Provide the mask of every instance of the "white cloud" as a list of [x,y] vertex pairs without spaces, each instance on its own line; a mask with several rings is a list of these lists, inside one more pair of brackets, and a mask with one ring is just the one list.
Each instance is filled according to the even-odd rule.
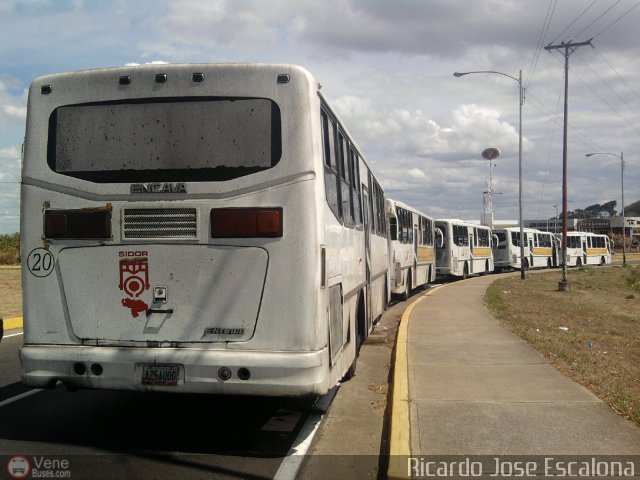
[[11,117],[17,118],[21,120],[25,120],[27,111],[26,107],[22,106],[6,105],[3,108],[5,114]]
[[[518,90],[515,81],[498,75],[470,75],[456,80],[453,71],[495,70],[515,77],[521,68],[526,80],[548,6],[536,0],[394,0],[334,0],[326,3],[315,0],[211,0],[152,0],[99,2],[35,0],[14,2],[0,0],[3,22],[0,37],[0,149],[13,148],[22,142],[27,88],[32,79],[40,74],[153,61],[188,62],[248,61],[297,63],[306,66],[323,85],[323,91],[381,180],[384,189],[405,202],[438,215],[478,218],[488,165],[480,159],[480,152],[491,145],[503,151],[494,173],[499,195],[493,202],[502,217],[517,218]],[[640,92],[634,80],[639,76],[640,45],[637,40],[640,9],[635,9],[593,40],[596,48],[579,48],[570,60],[569,187],[576,208],[619,196],[619,166],[606,160],[585,162],[584,153],[597,150],[626,153],[625,192],[628,202],[640,199]],[[523,107],[525,215],[552,214],[559,199],[562,140],[563,61],[557,53],[541,52]],[[596,5],[560,37],[555,38],[584,8],[582,0],[562,0],[557,3],[545,44],[569,39],[584,40],[597,33],[631,7],[628,0],[612,6],[610,15],[596,19],[609,5]]]

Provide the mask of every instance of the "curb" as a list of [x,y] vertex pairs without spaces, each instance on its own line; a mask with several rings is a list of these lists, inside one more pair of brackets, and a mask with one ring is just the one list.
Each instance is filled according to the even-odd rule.
[[394,369],[392,391],[391,417],[389,431],[389,461],[387,471],[387,480],[405,479],[409,478],[407,471],[407,459],[412,456],[411,447],[408,372],[407,336],[409,319],[415,306],[425,298],[447,284],[432,287],[409,305],[403,313],[398,330],[395,346]]
[[18,329],[22,329],[23,327],[23,317],[12,317],[14,318],[10,318],[4,319],[4,327],[5,331],[7,330]]
[[395,347],[391,416],[389,434],[389,460],[387,472],[387,478],[393,480],[407,477],[406,458],[411,455],[410,418],[409,402],[408,379],[407,335],[409,318],[414,307],[432,292],[427,292],[407,307],[402,316],[396,340]]

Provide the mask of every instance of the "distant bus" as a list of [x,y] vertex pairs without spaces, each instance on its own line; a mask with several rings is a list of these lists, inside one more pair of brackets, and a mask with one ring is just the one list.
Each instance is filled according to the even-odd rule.
[[385,209],[389,224],[390,293],[400,295],[405,301],[409,296],[411,290],[420,287],[424,287],[435,280],[436,276],[434,234],[434,222],[433,218],[401,202],[387,198],[385,202]]
[[[524,248],[524,268],[550,268],[557,265],[557,241],[553,233],[528,228],[524,228],[523,231],[525,239]],[[493,229],[493,233],[496,241],[493,246],[493,253],[495,269],[521,268],[520,243],[520,229],[517,227]]]
[[321,92],[319,82],[304,69],[293,65],[195,64],[124,67],[46,76],[36,79],[30,88],[22,186],[21,236],[25,331],[21,357],[23,382],[34,387],[51,387],[59,381],[71,388],[117,389],[257,395],[321,395],[354,370],[358,349],[385,308],[388,291],[388,245],[383,190],[353,140]]
[[494,263],[491,245],[492,237],[491,228],[455,219],[437,219],[435,223],[436,227],[436,268],[438,276],[452,276],[464,278],[471,274],[485,274],[494,271]]
[[[600,265],[610,264],[612,262],[613,246],[613,242],[607,235],[588,232],[583,232],[575,231],[573,232],[567,232],[567,266]],[[560,242],[563,236],[558,235]]]

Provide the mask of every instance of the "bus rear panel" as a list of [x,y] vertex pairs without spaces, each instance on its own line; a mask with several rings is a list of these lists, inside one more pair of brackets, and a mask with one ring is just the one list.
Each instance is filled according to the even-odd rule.
[[[325,284],[326,262],[339,249],[354,258],[363,258],[364,239],[329,238],[327,224],[336,223],[325,198],[318,84],[305,69],[287,65],[156,65],[97,70],[37,78],[30,89],[23,175],[21,216],[25,342],[21,352],[23,382],[36,387],[49,387],[60,381],[72,388],[87,388],[268,395],[324,394],[345,372],[353,360],[355,309],[343,296],[363,283],[364,267],[340,269],[338,295]],[[329,322],[335,335],[331,346]]]

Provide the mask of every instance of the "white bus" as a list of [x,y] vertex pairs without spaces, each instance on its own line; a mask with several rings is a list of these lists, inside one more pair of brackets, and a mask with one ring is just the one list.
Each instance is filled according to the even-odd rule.
[[434,219],[399,201],[386,198],[385,203],[385,209],[389,224],[390,291],[405,300],[409,297],[411,290],[420,287],[424,287],[435,280],[436,275],[434,241]]
[[[556,239],[553,233],[528,228],[524,228],[523,231],[525,239],[524,248],[524,268],[550,268],[557,265],[557,246]],[[511,227],[507,228],[494,229],[493,233],[495,240],[493,246],[493,253],[495,269],[521,268],[520,243],[520,231],[519,227]]]
[[341,122],[328,105],[317,82],[304,68],[289,65],[197,64],[136,66],[52,75],[36,79],[30,88],[22,188],[21,234],[23,257],[25,340],[21,353],[23,382],[34,387],[50,387],[59,381],[71,388],[120,389],[260,395],[320,395],[354,371],[358,349],[385,307],[388,284],[388,250],[383,191]]
[[491,228],[455,219],[439,219],[435,221],[436,229],[436,268],[438,276],[453,276],[465,278],[470,274],[485,274],[494,271],[494,263],[491,245],[492,239]]
[[[587,232],[572,231],[574,232],[567,232],[567,266],[575,266],[580,267],[584,265],[602,265],[611,264],[614,245],[613,242],[607,235]],[[562,242],[562,236],[558,235],[559,241]]]

